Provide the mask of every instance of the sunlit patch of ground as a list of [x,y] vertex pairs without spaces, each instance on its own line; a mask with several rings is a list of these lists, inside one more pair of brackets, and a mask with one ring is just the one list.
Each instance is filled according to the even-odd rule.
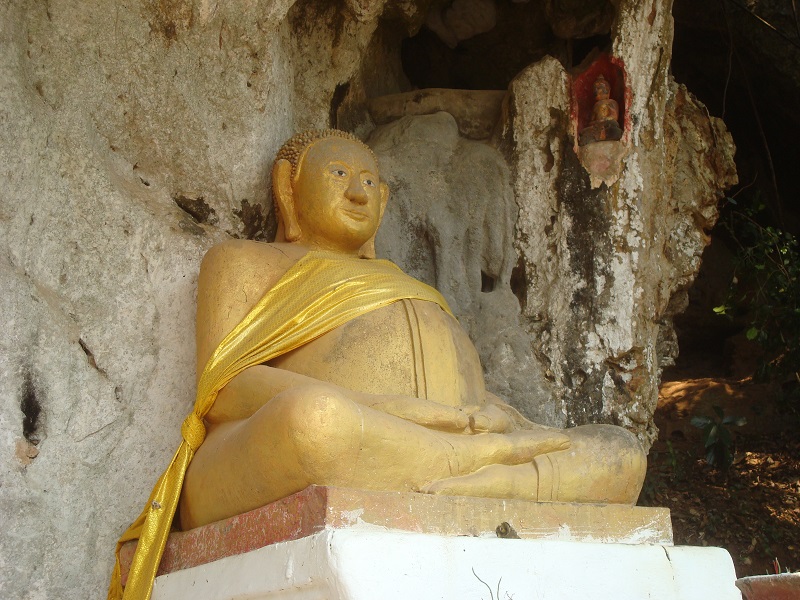
[[[781,401],[778,386],[754,383],[749,379],[703,377],[694,379],[689,371],[672,371],[662,385],[656,419],[660,434],[650,453],[647,479],[640,501],[642,505],[665,506],[671,509],[676,544],[725,547],[732,556],[739,576],[773,573],[773,560],[777,558],[783,568],[800,571],[800,401]],[[733,467],[725,473],[705,464],[702,432],[689,424],[693,415],[714,416],[713,406],[720,406],[726,415],[745,416],[749,422],[743,427],[733,427],[735,448]]]

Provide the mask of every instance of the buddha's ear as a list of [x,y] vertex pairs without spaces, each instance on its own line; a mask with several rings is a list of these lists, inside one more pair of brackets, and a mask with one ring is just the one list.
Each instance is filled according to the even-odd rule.
[[284,240],[290,242],[297,241],[300,237],[301,233],[296,214],[292,184],[292,165],[288,160],[280,159],[275,162],[272,173],[272,183],[273,195],[277,203],[279,212],[279,228],[278,237],[283,233]]
[[386,183],[381,181],[380,186],[381,205],[380,210],[380,218],[379,225],[382,220],[388,202],[389,196],[389,189]]
[[[359,256],[362,258],[376,258],[375,244],[375,240],[377,233],[377,228],[376,233],[359,249]],[[381,182],[380,185],[380,192],[381,200],[378,227],[380,226],[387,204],[389,196],[389,188],[385,183]]]

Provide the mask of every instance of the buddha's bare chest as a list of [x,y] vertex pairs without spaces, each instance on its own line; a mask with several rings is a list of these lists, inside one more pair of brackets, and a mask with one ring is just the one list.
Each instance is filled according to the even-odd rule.
[[361,316],[306,344],[302,347],[271,361],[271,365],[361,392],[377,394],[400,394],[429,399],[452,406],[482,403],[485,388],[479,358],[469,338],[457,322],[433,303],[415,300],[402,300]]

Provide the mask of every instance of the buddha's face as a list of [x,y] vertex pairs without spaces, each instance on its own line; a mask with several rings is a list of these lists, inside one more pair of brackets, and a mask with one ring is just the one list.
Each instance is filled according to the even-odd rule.
[[609,99],[610,95],[610,89],[609,85],[606,80],[600,79],[594,83],[594,89],[597,100]]
[[295,216],[300,232],[299,241],[312,247],[351,254],[355,254],[376,232],[380,221],[382,206],[382,196],[377,166],[371,153],[359,143],[345,139],[332,137],[313,142],[302,157],[292,184]]

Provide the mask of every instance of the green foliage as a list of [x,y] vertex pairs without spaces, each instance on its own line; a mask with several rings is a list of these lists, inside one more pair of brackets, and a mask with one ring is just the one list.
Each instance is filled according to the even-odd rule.
[[800,368],[800,252],[797,239],[791,233],[770,225],[763,225],[760,221],[766,206],[757,198],[748,206],[738,206],[734,198],[726,198],[726,217],[722,223],[734,244],[736,253],[735,270],[727,302],[713,309],[716,314],[730,317],[737,312],[746,314],[748,321],[745,335],[748,340],[755,341],[765,350],[765,359],[758,374],[762,380],[792,374],[798,379]]
[[722,470],[727,470],[733,463],[733,435],[730,429],[731,426],[743,426],[747,422],[745,417],[739,417],[730,415],[726,416],[722,408],[715,405],[713,409],[716,417],[696,416],[692,417],[690,424],[702,430],[706,455],[706,461],[709,465],[714,466]]

